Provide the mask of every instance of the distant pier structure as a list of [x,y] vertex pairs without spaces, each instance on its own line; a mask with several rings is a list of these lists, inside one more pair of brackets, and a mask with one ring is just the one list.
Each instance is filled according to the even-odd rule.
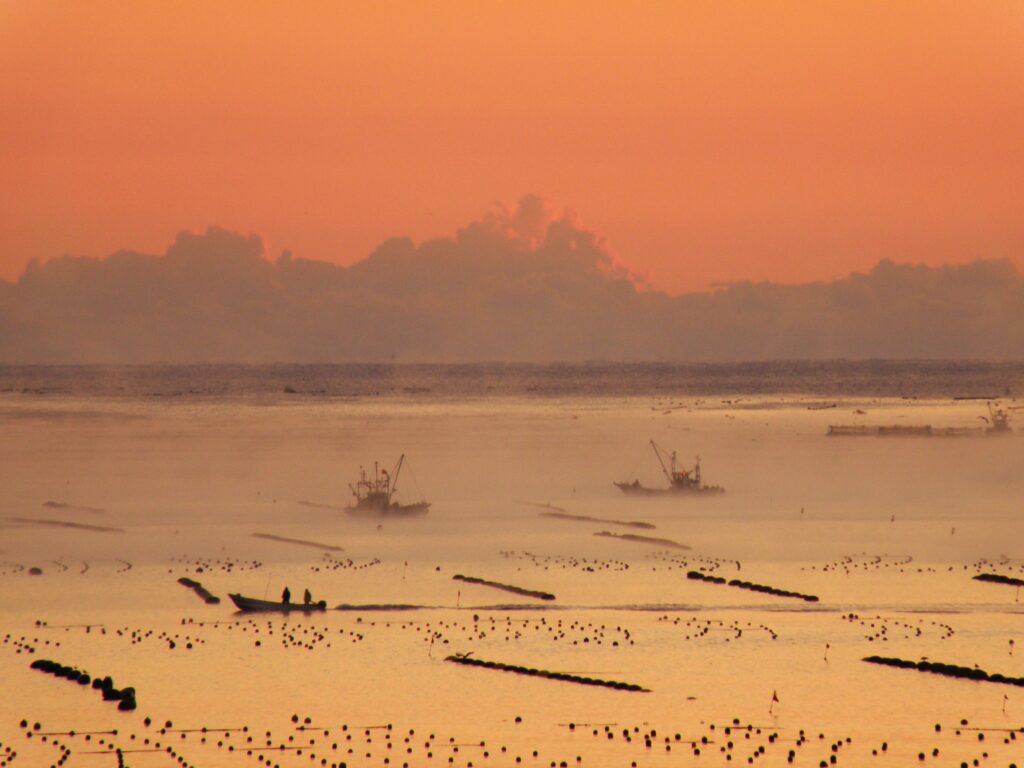
[[951,438],[960,437],[978,437],[1008,435],[1013,431],[1009,423],[1009,415],[1006,409],[989,403],[989,416],[978,416],[987,423],[984,427],[934,427],[930,425],[829,425],[827,436],[840,437],[943,437]]

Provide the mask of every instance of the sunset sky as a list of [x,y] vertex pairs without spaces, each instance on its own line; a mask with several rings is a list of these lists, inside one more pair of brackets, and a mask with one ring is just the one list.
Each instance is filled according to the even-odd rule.
[[202,230],[211,224],[263,236],[271,258],[286,247],[299,256],[350,264],[390,236],[447,236],[499,201],[512,205],[525,193],[541,194],[604,236],[610,249],[659,288],[679,293],[742,279],[802,282],[868,269],[881,258],[939,264],[1005,256],[1024,268],[1024,2],[655,2],[263,3],[252,2],[76,3],[0,1],[0,278],[14,280],[29,260],[69,254],[103,256],[122,248],[161,254],[181,229]]

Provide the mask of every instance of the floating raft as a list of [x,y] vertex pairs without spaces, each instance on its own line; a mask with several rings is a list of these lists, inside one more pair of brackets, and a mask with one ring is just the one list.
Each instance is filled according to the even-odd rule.
[[550,511],[538,513],[542,516],[551,518],[581,522],[589,522],[606,524],[650,530],[657,527],[653,524],[642,521],[609,519],[583,515],[573,514],[562,511]]
[[178,579],[178,583],[192,590],[202,599],[208,604],[220,604],[220,598],[214,595],[204,588],[201,583],[186,577],[182,577]]
[[95,514],[102,514],[105,510],[102,508],[77,505],[49,500],[42,503],[42,507],[46,508],[63,510],[80,511]]
[[89,531],[101,533],[125,533],[124,529],[116,527],[93,525],[61,520],[28,518],[20,517],[9,517],[10,521],[25,524],[67,528],[77,530]]
[[1024,586],[1024,580],[1006,576],[999,574],[984,573],[972,577],[975,580],[1018,587]]
[[933,427],[929,425],[881,425],[877,426],[863,425],[829,425],[827,435],[833,437],[945,437],[949,438],[966,437],[982,437],[988,434],[984,428],[978,427]]
[[281,536],[264,533],[252,533],[253,537],[277,542],[297,545],[330,551],[344,551],[344,547],[307,540]]
[[531,597],[543,600],[555,600],[556,596],[554,594],[536,590],[531,590],[515,586],[487,580],[480,578],[457,574],[452,577],[455,580],[489,587],[528,597]]
[[722,577],[711,576],[697,571],[690,571],[686,574],[688,579],[729,586],[781,597],[800,599],[809,602],[819,602],[819,596],[790,591],[736,579],[728,580]]
[[976,667],[966,667],[938,662],[924,661],[915,662],[898,658],[873,655],[862,660],[870,663],[937,674],[949,677],[985,682],[990,682],[1024,687],[1024,677],[1011,677],[996,673],[991,674]]
[[560,513],[568,513],[565,508],[553,505],[548,502],[544,503],[522,500],[513,500],[513,503],[517,504],[545,509]]
[[649,690],[635,684],[591,678],[503,663],[471,658],[465,655],[458,654],[446,657],[445,661],[470,666],[480,667],[519,674],[587,685],[604,687],[627,691],[640,692],[650,692]]
[[595,536],[619,539],[632,542],[655,545],[668,548],[683,550],[691,550],[689,546],[669,539],[645,536],[634,534],[619,534],[608,531],[595,532]]

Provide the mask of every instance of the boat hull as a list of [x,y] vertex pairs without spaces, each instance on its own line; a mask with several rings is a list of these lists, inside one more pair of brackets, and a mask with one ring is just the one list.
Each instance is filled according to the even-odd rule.
[[651,488],[641,485],[637,480],[631,483],[621,482],[614,483],[625,495],[646,497],[667,496],[709,496],[724,493],[724,488],[717,486],[685,487]]
[[287,603],[262,600],[246,597],[239,594],[229,594],[230,598],[239,610],[253,612],[299,612],[306,613],[326,610],[326,601],[308,604],[298,603]]
[[398,518],[422,516],[427,514],[431,505],[427,501],[411,504],[367,505],[348,507],[345,512],[351,516],[369,518]]

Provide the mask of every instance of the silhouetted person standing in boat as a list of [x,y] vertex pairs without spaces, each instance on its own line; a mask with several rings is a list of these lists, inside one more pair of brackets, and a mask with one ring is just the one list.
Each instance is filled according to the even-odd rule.
[[310,590],[306,587],[304,594],[304,604],[309,606],[312,602],[312,596]]
[[286,586],[283,591],[282,596],[282,602],[286,604],[290,603],[290,599],[291,595],[289,588]]

